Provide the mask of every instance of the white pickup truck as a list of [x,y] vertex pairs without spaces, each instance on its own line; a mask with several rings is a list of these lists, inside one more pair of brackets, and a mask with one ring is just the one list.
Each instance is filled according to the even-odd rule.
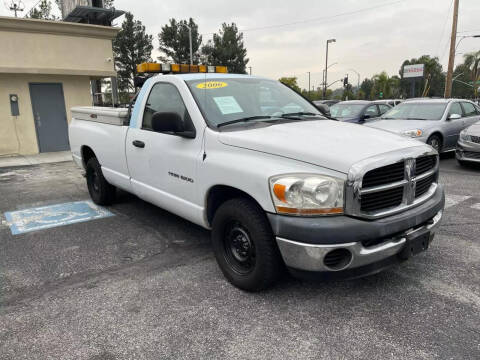
[[428,145],[377,129],[325,119],[313,105],[298,94],[277,81],[254,76],[210,73],[198,74],[159,75],[149,78],[142,87],[131,110],[88,107],[74,108],[69,133],[74,161],[85,169],[88,188],[94,203],[108,205],[114,201],[116,187],[130,192],[147,201],[211,230],[213,247],[218,264],[228,280],[239,288],[251,291],[261,290],[273,284],[286,266],[292,273],[300,275],[355,277],[376,272],[428,248],[441,218],[444,205],[444,190],[438,182],[439,155]]

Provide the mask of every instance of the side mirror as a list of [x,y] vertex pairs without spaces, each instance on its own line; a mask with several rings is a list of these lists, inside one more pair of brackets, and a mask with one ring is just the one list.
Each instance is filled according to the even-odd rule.
[[449,115],[448,119],[451,120],[453,120],[460,119],[462,116],[458,114],[453,114]]
[[186,131],[183,120],[178,113],[172,112],[155,112],[152,117],[152,129],[156,132],[169,133],[173,133],[180,136],[188,138],[195,138],[195,131]]
[[362,120],[366,120],[371,118],[372,116],[369,114],[364,114],[362,118]]

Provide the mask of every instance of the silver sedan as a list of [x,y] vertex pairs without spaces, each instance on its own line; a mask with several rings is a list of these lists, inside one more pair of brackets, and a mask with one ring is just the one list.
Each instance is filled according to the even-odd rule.
[[459,163],[463,165],[467,162],[473,162],[480,163],[480,122],[478,122],[473,125],[462,131],[459,138],[457,145],[456,153],[456,157]]
[[380,118],[374,119],[364,125],[373,127],[400,134],[404,136],[414,138],[430,145],[438,151],[443,152],[455,150],[458,139],[461,131],[480,120],[480,108],[471,101],[455,99],[420,99],[416,100],[409,100],[395,107],[387,112]]

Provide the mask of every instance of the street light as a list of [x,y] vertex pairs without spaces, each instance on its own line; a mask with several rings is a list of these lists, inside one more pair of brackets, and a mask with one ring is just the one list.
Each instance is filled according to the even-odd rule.
[[468,35],[466,36],[462,36],[460,39],[457,43],[455,48],[455,52],[456,52],[458,47],[461,42],[462,41],[467,38],[480,38],[480,35]]
[[358,79],[357,88],[357,94],[360,88],[360,73],[353,69],[348,69],[348,71],[352,71],[357,74]]
[[326,99],[327,82],[328,66],[328,48],[330,43],[335,43],[336,41],[336,39],[328,39],[326,42],[326,53],[325,72],[325,80],[324,87],[323,98]]
[[187,25],[188,24],[182,23],[180,21],[179,25],[184,26],[189,29],[189,37],[190,55],[190,65],[193,65],[193,58],[192,41],[192,30],[191,26]]

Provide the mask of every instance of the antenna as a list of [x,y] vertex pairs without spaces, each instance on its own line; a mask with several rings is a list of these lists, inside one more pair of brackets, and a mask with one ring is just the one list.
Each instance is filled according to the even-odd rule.
[[24,3],[20,0],[16,1],[12,0],[9,6],[5,2],[5,7],[6,5],[7,9],[14,12],[15,17],[18,17],[17,13],[19,12],[23,12],[25,7]]

